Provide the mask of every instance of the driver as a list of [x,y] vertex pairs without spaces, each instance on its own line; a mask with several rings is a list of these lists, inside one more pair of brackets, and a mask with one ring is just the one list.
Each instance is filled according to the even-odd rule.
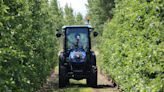
[[80,34],[76,34],[75,37],[75,39],[76,41],[74,45],[75,45],[75,48],[83,48],[82,43],[80,38]]
[[70,33],[67,37],[68,40],[67,45],[68,45],[67,48],[70,49],[78,48],[82,49],[80,48],[87,50],[88,48],[88,44],[89,46],[88,42],[87,38],[88,39],[86,34],[82,33]]

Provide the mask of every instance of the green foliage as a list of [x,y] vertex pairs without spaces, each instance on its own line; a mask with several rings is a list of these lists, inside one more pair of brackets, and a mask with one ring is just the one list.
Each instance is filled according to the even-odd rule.
[[68,4],[66,4],[64,10],[64,18],[65,16],[64,20],[65,18],[64,25],[74,25],[75,23],[75,16],[74,16],[72,7],[68,6]]
[[101,64],[101,68],[105,70],[107,74],[109,74],[120,86],[125,92],[162,92],[164,89],[164,34],[164,1],[162,0],[119,0],[119,2],[116,1],[116,6],[114,16],[111,22],[107,23],[105,26],[102,39],[100,40],[104,43],[100,46],[101,57],[100,61],[102,61]]
[[[51,20],[52,22],[51,23],[56,23],[51,25],[51,26],[55,27],[52,29],[59,28],[57,29],[62,28],[63,24],[64,24],[63,15],[64,15],[62,10],[58,5],[57,0],[51,0],[51,1],[50,5],[51,3],[50,9],[52,13],[51,14],[52,18],[51,16]],[[56,22],[54,22],[54,21],[55,21]]]
[[114,8],[114,0],[88,0],[88,3],[87,8],[88,6],[89,13],[88,15],[91,21],[92,26],[101,34],[102,34],[103,30],[104,23],[111,19],[113,15],[112,9]]
[[81,13],[77,13],[77,15],[75,15],[73,10],[72,7],[68,6],[68,4],[66,4],[64,10],[64,19],[63,24],[66,25],[83,25],[84,23],[83,17]]
[[[51,70],[54,66],[56,62],[58,48],[55,36],[55,29],[61,25],[60,23],[56,23],[56,21],[61,22],[58,20],[52,20],[55,15],[57,16],[58,14],[51,11],[48,3],[47,0],[15,0],[11,2],[10,0],[0,0],[0,92],[31,92],[35,91],[42,86],[42,84],[46,81],[46,77],[49,75]],[[61,11],[57,9],[56,11]]]
[[76,23],[74,24],[79,25],[85,24],[84,23],[83,17],[81,13],[78,13],[76,16]]

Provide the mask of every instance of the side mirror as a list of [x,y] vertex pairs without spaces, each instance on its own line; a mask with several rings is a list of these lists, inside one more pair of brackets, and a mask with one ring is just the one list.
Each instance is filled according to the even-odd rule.
[[57,33],[56,36],[57,38],[61,37],[62,34],[61,33]]
[[98,36],[98,32],[94,32],[93,35],[94,37]]

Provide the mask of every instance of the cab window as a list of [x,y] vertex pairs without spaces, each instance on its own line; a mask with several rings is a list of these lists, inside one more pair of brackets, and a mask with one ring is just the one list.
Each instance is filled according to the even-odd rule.
[[[89,35],[88,31],[89,33],[88,28],[75,28],[71,27],[73,28],[67,28],[66,31],[66,42],[67,40],[66,45],[66,49],[72,49],[76,47],[76,45],[79,47],[78,48],[88,49],[89,44],[89,40],[88,36],[89,38],[88,34]],[[77,40],[78,41],[78,45],[77,44]]]

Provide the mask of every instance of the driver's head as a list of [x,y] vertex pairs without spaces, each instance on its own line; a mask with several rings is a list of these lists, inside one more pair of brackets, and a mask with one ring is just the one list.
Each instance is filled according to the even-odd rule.
[[75,37],[78,41],[80,38],[80,34],[76,34]]
[[78,47],[79,42],[80,38],[80,34],[76,34],[75,37],[76,40],[75,47]]

